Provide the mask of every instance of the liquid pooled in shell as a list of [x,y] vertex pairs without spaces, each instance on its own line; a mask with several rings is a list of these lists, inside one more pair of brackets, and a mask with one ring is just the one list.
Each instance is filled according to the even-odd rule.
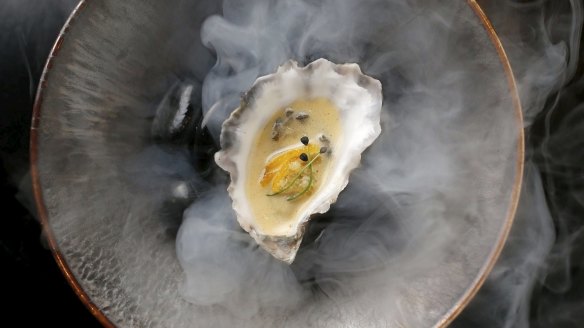
[[[308,100],[298,100],[280,109],[276,113],[265,125],[254,141],[254,145],[249,154],[246,176],[246,192],[252,212],[256,219],[258,229],[262,234],[273,235],[281,235],[296,223],[297,214],[318,191],[325,179],[330,162],[328,151],[334,151],[334,144],[340,130],[340,120],[338,110],[331,101],[325,98],[316,98]],[[304,136],[309,139],[305,146],[306,138],[301,141]]]

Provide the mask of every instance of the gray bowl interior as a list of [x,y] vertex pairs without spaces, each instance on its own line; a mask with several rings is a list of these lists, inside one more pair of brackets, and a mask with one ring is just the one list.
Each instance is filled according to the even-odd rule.
[[[520,125],[503,65],[480,20],[465,1],[444,5],[412,2],[411,16],[370,22],[378,27],[368,35],[370,41],[359,52],[327,51],[329,44],[296,60],[303,61],[323,56],[338,62],[359,62],[366,73],[381,80],[384,88],[384,136],[365,154],[363,167],[353,173],[351,183],[321,228],[332,225],[336,234],[325,235],[324,247],[306,246],[293,273],[308,280],[316,278],[328,297],[310,295],[296,308],[263,309],[249,318],[233,313],[221,306],[192,305],[180,296],[184,275],[175,251],[176,236],[188,203],[172,195],[177,184],[198,181],[198,172],[184,147],[154,141],[151,135],[152,118],[161,99],[176,81],[193,80],[198,89],[215,63],[215,53],[202,45],[199,30],[206,17],[222,10],[217,1],[88,0],[73,21],[46,77],[38,131],[38,171],[44,204],[55,239],[69,269],[88,296],[113,324],[122,327],[216,327],[221,326],[258,327],[424,327],[437,325],[459,309],[484,274],[508,227],[513,210],[520,156],[518,150]],[[350,210],[361,211],[363,221],[334,221],[335,216]],[[207,189],[219,188],[210,183],[195,185],[203,200]],[[421,32],[432,30],[436,38],[422,42]],[[344,249],[331,255],[326,253],[334,249]],[[395,26],[396,19],[408,24]],[[369,268],[356,271],[356,265]]]

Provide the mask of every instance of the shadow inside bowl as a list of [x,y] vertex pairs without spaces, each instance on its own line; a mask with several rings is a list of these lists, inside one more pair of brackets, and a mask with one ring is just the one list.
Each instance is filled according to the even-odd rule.
[[[213,163],[213,153],[218,149],[217,132],[228,111],[218,111],[205,128],[201,126],[209,106],[204,106],[216,84],[209,82],[209,72],[218,73],[217,57],[233,64],[232,71],[219,71],[228,77],[243,72],[251,63],[238,52],[224,53],[221,28],[230,25],[217,19],[205,22],[207,17],[222,10],[215,1],[112,1],[87,1],[73,20],[48,69],[39,101],[32,146],[39,203],[65,270],[107,320],[118,326],[185,327],[196,323],[202,326],[275,327],[316,326],[320,327],[369,326],[431,326],[449,320],[476,289],[498,253],[512,219],[521,172],[521,124],[507,70],[482,23],[465,1],[445,5],[368,1],[356,16],[356,26],[364,26],[370,11],[378,11],[367,28],[355,28],[351,38],[338,37],[290,51],[289,56],[303,64],[321,56],[337,62],[357,62],[365,72],[383,83],[384,107],[381,138],[364,154],[362,166],[353,173],[349,185],[329,212],[318,216],[310,226],[296,261],[289,267],[264,256],[237,226],[225,190],[229,180]],[[165,129],[179,104],[183,86],[192,86],[186,117],[175,132]],[[244,38],[263,28],[237,22],[238,13],[247,13],[243,3],[235,13],[223,8],[224,17],[236,17],[231,38]],[[248,42],[239,46],[254,53],[259,64],[273,59]],[[184,298],[208,287],[211,294],[196,305]],[[282,63],[275,60],[275,65],[260,65],[255,75],[269,73]],[[206,41],[212,50],[202,45],[201,25],[210,23]],[[183,247],[181,267],[177,258],[176,240]],[[284,20],[285,14],[271,18],[268,22]],[[240,82],[241,92],[252,86]],[[294,36],[281,42],[294,44]],[[212,299],[219,290],[226,295]]]

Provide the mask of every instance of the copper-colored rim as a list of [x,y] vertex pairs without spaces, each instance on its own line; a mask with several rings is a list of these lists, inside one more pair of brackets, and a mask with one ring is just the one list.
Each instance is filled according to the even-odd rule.
[[[476,294],[485,281],[495,264],[502,250],[512,226],[518,204],[522,180],[524,161],[524,144],[523,121],[521,106],[514,75],[510,63],[500,40],[488,18],[475,0],[465,0],[482,23],[498,54],[506,75],[514,106],[517,123],[519,127],[517,151],[518,155],[516,166],[516,174],[511,197],[511,203],[507,213],[505,224],[500,233],[497,243],[489,256],[489,260],[481,269],[479,275],[475,280],[472,285],[450,311],[437,323],[436,327],[446,327],[457,317]],[[43,71],[36,96],[33,112],[31,128],[30,147],[31,175],[35,200],[43,231],[47,237],[48,243],[57,264],[65,278],[84,305],[104,327],[116,327],[107,317],[91,300],[75,277],[59,249],[48,220],[48,214],[44,202],[38,170],[38,132],[41,110],[46,82],[53,65],[53,58],[58,55],[64,38],[78,15],[86,6],[88,0],[81,0],[66,22],[53,47]]]
[[517,123],[519,127],[517,151],[518,155],[516,166],[515,179],[511,196],[511,203],[507,213],[505,223],[501,231],[497,242],[489,257],[489,261],[480,269],[479,275],[475,280],[472,285],[455,305],[443,318],[435,327],[446,327],[457,317],[473,298],[484,283],[488,275],[493,268],[501,252],[509,234],[515,215],[518,204],[523,175],[524,159],[524,143],[523,120],[522,109],[514,75],[508,58],[500,40],[491,23],[481,8],[475,0],[467,0],[468,4],[482,23],[490,39],[498,54],[506,75],[510,93],[513,98],[513,102]]
[[58,55],[65,36],[81,10],[85,8],[86,4],[86,0],[81,0],[72,13],[66,22],[59,35],[51,51],[48,59],[43,71],[36,96],[33,112],[31,127],[30,146],[31,175],[35,200],[43,231],[47,239],[50,248],[59,268],[69,284],[82,302],[97,320],[105,327],[116,327],[106,316],[91,300],[71,271],[64,257],[58,248],[57,243],[49,224],[47,210],[44,203],[38,170],[38,129],[41,112],[41,106],[48,77],[52,68],[54,57]]

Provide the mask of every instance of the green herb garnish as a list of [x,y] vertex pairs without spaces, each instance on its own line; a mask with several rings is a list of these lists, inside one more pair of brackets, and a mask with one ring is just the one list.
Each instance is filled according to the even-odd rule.
[[286,191],[292,187],[298,180],[302,175],[307,168],[310,169],[309,182],[306,188],[297,194],[289,197],[287,200],[291,201],[297,198],[308,191],[312,187],[313,179],[312,164],[320,155],[320,153],[317,153],[312,160],[310,160],[290,182],[280,190],[276,192],[266,195],[269,196],[273,196],[278,195]]
[[308,164],[309,170],[309,181],[306,187],[302,191],[295,195],[291,196],[287,198],[287,201],[292,201],[298,198],[307,192],[312,187],[314,179],[313,176],[312,164]]

